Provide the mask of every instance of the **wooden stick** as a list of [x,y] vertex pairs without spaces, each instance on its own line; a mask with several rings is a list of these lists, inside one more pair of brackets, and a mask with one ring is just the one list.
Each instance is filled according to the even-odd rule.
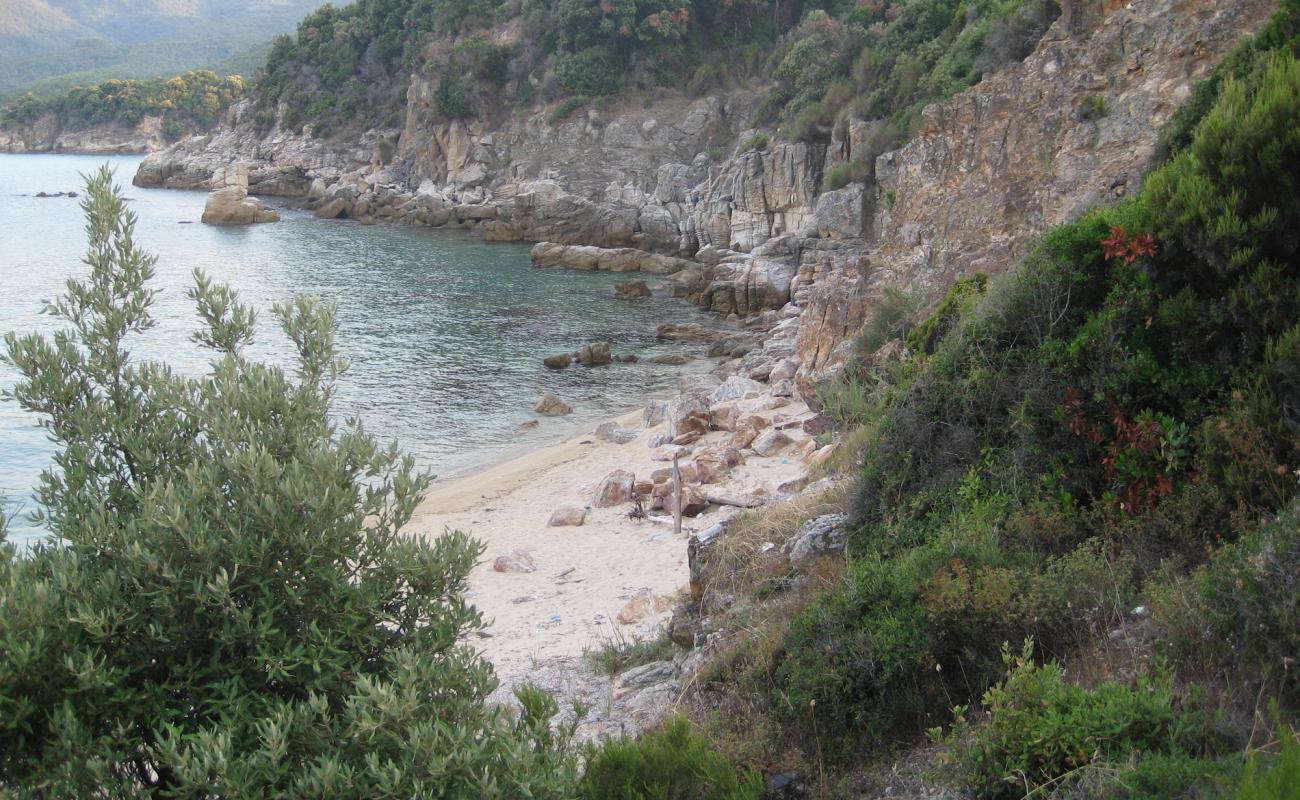
[[674,531],[675,535],[680,535],[682,527],[682,480],[679,465],[679,453],[673,453],[672,476],[674,483]]

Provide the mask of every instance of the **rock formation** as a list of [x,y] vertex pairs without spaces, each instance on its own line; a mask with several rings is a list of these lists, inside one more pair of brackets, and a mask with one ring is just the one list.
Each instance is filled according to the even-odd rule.
[[[822,192],[823,175],[861,157],[873,133],[872,123],[855,121],[835,129],[828,144],[778,142],[750,147],[761,92],[744,89],[701,99],[663,98],[647,107],[631,102],[553,122],[544,108],[487,120],[441,121],[431,109],[434,88],[423,75],[413,76],[394,160],[385,167],[372,158],[377,140],[395,131],[372,131],[349,148],[275,129],[259,136],[247,102],[231,108],[225,128],[146,157],[135,179],[138,185],[214,189],[213,179],[232,163],[246,163],[249,192],[304,197],[322,216],[473,229],[489,240],[532,240],[536,265],[662,274],[672,294],[747,324],[763,336],[723,345],[724,334],[703,330],[660,331],[669,338],[719,342],[715,355],[737,359],[736,373],[767,381],[780,364],[782,393],[808,396],[818,377],[842,362],[870,309],[889,287],[908,287],[933,304],[956,277],[974,272],[997,273],[1011,266],[1038,234],[1094,205],[1134,192],[1156,149],[1159,128],[1242,35],[1258,27],[1276,7],[1272,0],[1132,0],[1068,0],[1064,12],[1025,61],[1005,68],[948,101],[925,108],[919,133],[903,148],[877,157],[872,181]],[[1104,115],[1080,113],[1101,105]]]

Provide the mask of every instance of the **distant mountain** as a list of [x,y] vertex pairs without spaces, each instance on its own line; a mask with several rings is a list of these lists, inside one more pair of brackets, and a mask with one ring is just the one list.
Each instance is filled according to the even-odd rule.
[[277,34],[293,30],[301,18],[323,4],[323,0],[0,0],[0,99],[28,90],[50,93],[111,78],[139,78],[175,74],[196,68],[232,64],[246,67],[258,64],[268,42]]

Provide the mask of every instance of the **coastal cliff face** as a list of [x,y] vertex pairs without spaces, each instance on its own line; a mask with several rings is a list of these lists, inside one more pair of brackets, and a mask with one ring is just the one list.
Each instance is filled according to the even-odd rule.
[[161,133],[161,117],[146,117],[133,127],[118,125],[104,125],[65,131],[56,114],[46,114],[28,123],[0,128],[0,152],[17,153],[151,153],[163,150],[167,145]]
[[839,126],[829,143],[768,142],[753,131],[760,92],[744,91],[693,100],[677,96],[578,110],[562,121],[541,110],[473,123],[435,121],[432,86],[416,77],[409,86],[406,120],[401,131],[373,132],[347,149],[275,130],[264,136],[253,130],[246,105],[233,107],[225,128],[211,136],[192,139],[147,158],[135,180],[139,185],[210,189],[213,176],[233,163],[247,163],[251,193],[307,197],[323,216],[475,228],[487,239],[552,242],[545,254],[550,263],[564,263],[567,244],[582,263],[603,269],[590,247],[622,249],[609,259],[628,268],[627,248],[672,258],[674,291],[703,307],[773,329],[773,351],[755,350],[739,367],[759,374],[772,361],[794,355],[807,378],[840,364],[870,309],[889,286],[905,287],[933,303],[959,275],[1007,270],[1037,234],[1094,206],[1134,192],[1168,118],[1241,36],[1256,29],[1276,7],[1274,0],[1136,0],[1129,4],[1072,1],[1031,55],[946,102],[927,107],[920,131],[905,147],[876,158],[874,180],[823,192],[823,178],[833,167],[863,158],[871,132],[868,122]]

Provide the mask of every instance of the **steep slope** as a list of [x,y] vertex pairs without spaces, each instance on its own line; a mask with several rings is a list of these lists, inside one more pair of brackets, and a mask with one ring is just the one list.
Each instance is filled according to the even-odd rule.
[[[917,136],[902,149],[874,158],[874,179],[825,192],[827,176],[873,155],[875,123],[850,117],[823,141],[787,142],[757,133],[764,91],[739,89],[694,100],[670,93],[645,102],[630,98],[561,115],[552,110],[516,112],[502,118],[447,119],[438,113],[438,84],[422,74],[412,76],[402,130],[370,132],[357,149],[278,130],[260,135],[250,107],[237,108],[229,129],[147,159],[136,179],[146,185],[200,187],[231,162],[248,161],[253,192],[306,195],[335,214],[476,227],[487,237],[639,249],[698,259],[700,265],[674,276],[682,294],[717,312],[747,317],[794,303],[781,348],[795,346],[807,382],[841,361],[867,310],[889,286],[910,287],[934,301],[958,274],[1004,270],[1033,236],[1097,203],[1133,191],[1156,146],[1160,127],[1241,36],[1258,27],[1277,5],[1270,0],[1251,0],[1227,5],[1206,0],[1137,0],[1124,7],[1099,1],[1070,3],[1031,55],[950,100],[925,109]],[[521,31],[506,25],[491,34],[507,46]]]

